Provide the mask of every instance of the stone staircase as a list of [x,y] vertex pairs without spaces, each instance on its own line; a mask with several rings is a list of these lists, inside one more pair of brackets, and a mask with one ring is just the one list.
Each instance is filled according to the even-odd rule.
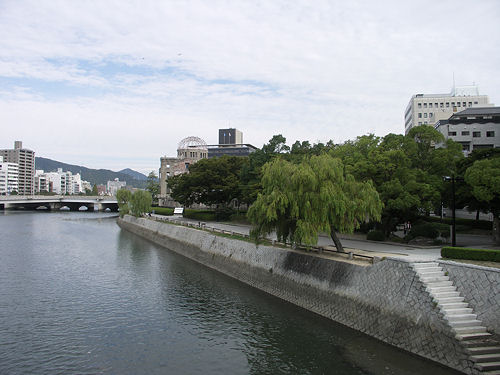
[[500,346],[498,342],[492,339],[492,335],[488,333],[486,328],[481,321],[477,320],[477,316],[469,305],[459,293],[449,278],[443,271],[437,262],[428,262],[426,263],[413,263],[413,267],[417,274],[440,309],[449,325],[455,333],[457,339],[469,354],[469,358],[474,364],[475,369],[481,374],[500,375]]

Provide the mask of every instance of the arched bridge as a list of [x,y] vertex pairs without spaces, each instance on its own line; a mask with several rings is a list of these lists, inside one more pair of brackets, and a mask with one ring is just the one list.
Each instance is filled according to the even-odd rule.
[[78,211],[82,207],[86,207],[88,211],[102,211],[109,209],[112,211],[118,211],[118,205],[115,197],[101,196],[64,196],[60,195],[48,196],[37,195],[31,196],[21,196],[12,195],[8,196],[0,196],[0,210],[11,209],[16,209],[33,210],[38,209],[59,210],[64,207],[68,208],[72,211]]

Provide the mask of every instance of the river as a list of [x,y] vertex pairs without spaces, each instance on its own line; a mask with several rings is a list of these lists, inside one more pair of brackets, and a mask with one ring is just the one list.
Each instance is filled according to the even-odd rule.
[[120,229],[111,214],[79,212],[36,212],[0,211],[0,374],[298,374],[456,374],[456,372],[389,346],[365,335],[261,292]]

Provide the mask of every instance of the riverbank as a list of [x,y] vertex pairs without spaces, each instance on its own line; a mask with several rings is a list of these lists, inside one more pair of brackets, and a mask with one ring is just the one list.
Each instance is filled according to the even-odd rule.
[[[441,312],[411,263],[398,259],[389,258],[370,266],[361,266],[286,249],[267,246],[256,246],[250,243],[217,236],[205,231],[162,223],[146,219],[126,216],[118,221],[119,226],[218,271],[282,299],[377,338],[387,343],[469,374],[478,373],[465,347],[455,338],[456,334]],[[493,314],[493,323],[496,313],[489,293],[495,293],[494,286],[478,285],[489,290],[484,297],[490,305],[483,315],[489,317]],[[498,274],[487,274],[486,279],[498,286]],[[459,278],[463,270],[449,267],[447,271]],[[477,272],[468,267],[467,272]]]

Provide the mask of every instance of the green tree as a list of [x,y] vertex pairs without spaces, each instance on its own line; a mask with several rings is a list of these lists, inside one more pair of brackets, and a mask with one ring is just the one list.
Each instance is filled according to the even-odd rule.
[[160,186],[158,178],[154,172],[155,171],[151,171],[148,176],[147,179],[146,190],[149,191],[152,197],[153,202],[157,202],[157,197],[159,194],[160,190]]
[[339,252],[344,250],[335,232],[350,232],[359,227],[361,223],[369,219],[379,220],[382,207],[378,194],[370,181],[362,182],[357,182],[352,175],[345,172],[342,162],[338,159],[326,154],[317,156],[306,157],[300,164],[294,164],[281,158],[277,158],[263,166],[262,184],[263,190],[249,210],[248,216],[253,225],[251,233],[256,240],[262,236],[276,230],[279,240],[288,240],[295,244],[316,245],[319,232],[329,233]]
[[119,189],[116,194],[116,197],[119,208],[121,218],[122,217],[129,213],[130,209],[129,208],[129,202],[130,204],[132,198],[132,194],[131,191],[124,189]]
[[233,157],[225,155],[219,158],[203,159],[190,166],[189,173],[172,177],[167,180],[168,185],[171,190],[171,197],[186,207],[194,203],[201,203],[207,205],[218,205],[227,206],[234,199],[241,199],[241,190],[240,173],[243,166],[248,163],[248,159],[244,157]]
[[500,158],[491,158],[493,159],[476,160],[472,166],[468,168],[465,174],[465,180],[472,188],[473,195],[480,201],[488,204],[494,218],[493,232],[494,240],[500,244],[500,230],[499,226],[500,222]]
[[138,190],[133,193],[131,199],[129,203],[130,211],[134,216],[139,217],[146,213],[150,211],[152,203],[152,199],[151,195],[148,191],[142,190]]
[[96,196],[98,195],[97,185],[95,184],[94,183],[91,193],[91,195]]

